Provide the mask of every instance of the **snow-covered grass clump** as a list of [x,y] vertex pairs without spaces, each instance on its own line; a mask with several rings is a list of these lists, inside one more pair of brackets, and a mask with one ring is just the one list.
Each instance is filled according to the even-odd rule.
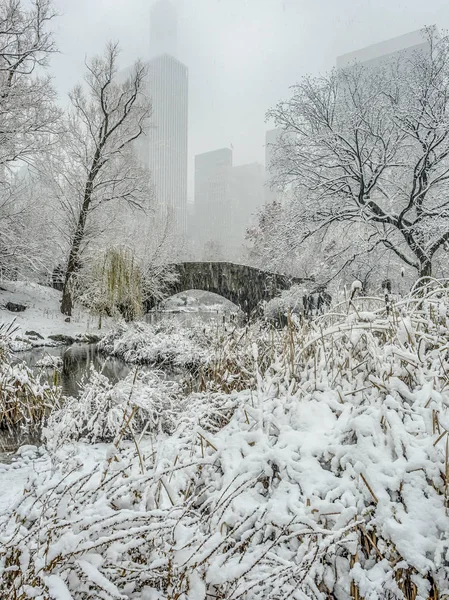
[[176,382],[166,380],[163,375],[156,372],[140,372],[136,371],[114,385],[103,374],[93,371],[82,387],[79,398],[67,398],[62,407],[52,413],[45,429],[44,436],[49,447],[55,448],[67,443],[81,440],[89,443],[104,442],[113,442],[118,436],[132,439],[136,433],[141,434],[143,430],[152,431],[170,431],[173,408],[176,396],[180,391]]
[[141,322],[126,324],[122,323],[113,328],[98,344],[99,351],[109,355],[120,357],[127,363],[138,364],[151,364],[175,367],[197,366],[206,362],[208,358],[208,342],[210,337],[207,333],[208,326],[202,326],[200,330],[194,327],[184,328],[174,321],[168,320],[157,325],[152,325]]
[[[164,409],[152,411],[150,435],[123,440],[135,407],[133,382],[128,380],[129,395],[124,394],[112,444],[87,448],[78,444],[51,449],[52,466],[27,484],[28,493],[0,521],[0,596],[8,599],[33,597],[82,600],[95,597],[152,600],[238,600],[350,600],[437,600],[449,595],[449,415],[448,290],[436,285],[427,291],[363,318],[351,304],[340,318],[320,318],[300,328],[291,323],[286,330],[269,332],[261,344],[250,334],[245,361],[248,388],[190,394],[170,410],[170,427],[166,427]],[[54,426],[62,422],[60,412]]]
[[60,389],[45,382],[40,376],[35,374],[23,363],[12,363],[9,351],[9,341],[15,332],[13,326],[0,325],[0,448],[7,446],[12,439],[20,439],[22,433],[35,437],[53,407],[59,403],[60,395]]

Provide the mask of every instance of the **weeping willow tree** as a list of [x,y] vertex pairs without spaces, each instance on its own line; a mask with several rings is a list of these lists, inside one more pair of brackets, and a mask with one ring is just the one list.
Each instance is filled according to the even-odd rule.
[[134,254],[128,247],[119,247],[106,250],[101,258],[93,264],[88,273],[84,272],[81,274],[83,279],[82,286],[83,292],[80,297],[81,302],[86,305],[99,315],[116,316],[120,315],[127,321],[133,320],[142,314],[145,294],[144,289],[144,277],[140,265],[136,259]]

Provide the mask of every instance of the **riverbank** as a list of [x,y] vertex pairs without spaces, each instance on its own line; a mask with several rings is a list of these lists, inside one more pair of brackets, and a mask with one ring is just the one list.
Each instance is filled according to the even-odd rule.
[[[9,324],[14,322],[14,331],[10,337],[10,346],[13,351],[25,350],[39,346],[52,346],[73,343],[73,341],[84,341],[89,342],[96,341],[110,328],[110,319],[103,319],[101,330],[99,326],[99,316],[94,316],[80,306],[76,306],[69,321],[60,311],[61,292],[52,288],[30,282],[14,281],[0,281],[0,323]],[[24,310],[13,310],[25,307]]]

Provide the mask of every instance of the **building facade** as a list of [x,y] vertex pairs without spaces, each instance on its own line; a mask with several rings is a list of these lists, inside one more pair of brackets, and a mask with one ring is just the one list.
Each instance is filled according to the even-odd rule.
[[351,66],[356,63],[360,63],[372,67],[379,66],[387,61],[396,59],[400,54],[405,54],[413,52],[428,51],[429,45],[422,30],[418,30],[385,41],[368,46],[359,50],[350,52],[337,57],[336,62],[337,69]]
[[226,251],[228,246],[228,236],[232,221],[231,200],[232,151],[228,147],[195,156],[195,181],[194,204],[194,215],[193,228],[190,237],[194,239],[195,244],[199,251],[199,257],[208,260],[207,254],[218,256]]
[[188,68],[168,53],[152,58],[148,64],[148,82],[147,92],[152,102],[152,112],[151,123],[142,144],[139,151],[150,171],[157,203],[171,212],[179,234],[184,235],[186,231],[187,209],[188,132]]
[[258,163],[237,166],[233,166],[232,150],[225,148],[195,156],[195,192],[194,215],[190,237],[195,243],[198,258],[205,260],[230,260],[237,261],[241,258],[247,230],[255,220],[257,211],[264,204],[264,166]]

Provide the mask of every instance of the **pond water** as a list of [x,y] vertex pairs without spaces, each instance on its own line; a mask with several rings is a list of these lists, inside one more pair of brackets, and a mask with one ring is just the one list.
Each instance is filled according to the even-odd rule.
[[[23,361],[32,369],[36,368],[36,364],[47,356],[60,357],[63,362],[62,370],[58,373],[58,382],[62,386],[63,395],[78,397],[80,390],[80,385],[89,375],[92,368],[103,373],[113,384],[125,378],[133,367],[118,358],[105,356],[99,353],[95,344],[76,343],[70,346],[52,347],[42,347],[15,354],[17,360]],[[54,369],[48,368],[47,372],[53,382]]]
[[[116,383],[126,377],[130,371],[135,369],[135,365],[129,365],[119,358],[105,356],[99,353],[95,344],[77,343],[70,346],[50,347],[41,347],[23,352],[19,352],[14,355],[14,362],[25,362],[32,370],[46,371],[49,381],[53,383],[55,368],[36,367],[37,363],[49,356],[62,358],[62,369],[57,373],[58,381],[65,396],[79,397],[81,385],[88,377],[91,370],[93,368],[105,375],[112,383]],[[3,431],[0,436],[0,463],[10,462],[13,452],[21,445],[26,444],[38,444],[39,440],[21,432],[11,435]],[[139,369],[151,369],[151,367],[139,366]],[[171,377],[171,373],[167,373],[167,377]]]
[[[78,397],[80,392],[80,385],[89,375],[91,367],[101,372],[113,383],[125,378],[133,367],[116,358],[103,356],[98,351],[95,344],[80,344],[76,343],[71,346],[49,347],[41,347],[23,352],[19,352],[14,355],[14,362],[25,362],[32,370],[46,371],[50,382],[54,381],[54,368],[35,367],[37,363],[49,356],[62,358],[63,364],[62,369],[57,373],[58,383],[61,387],[64,395]],[[6,432],[2,432],[0,438],[0,463],[9,462],[15,449],[23,444],[38,444],[39,440],[21,432],[11,435]]]

